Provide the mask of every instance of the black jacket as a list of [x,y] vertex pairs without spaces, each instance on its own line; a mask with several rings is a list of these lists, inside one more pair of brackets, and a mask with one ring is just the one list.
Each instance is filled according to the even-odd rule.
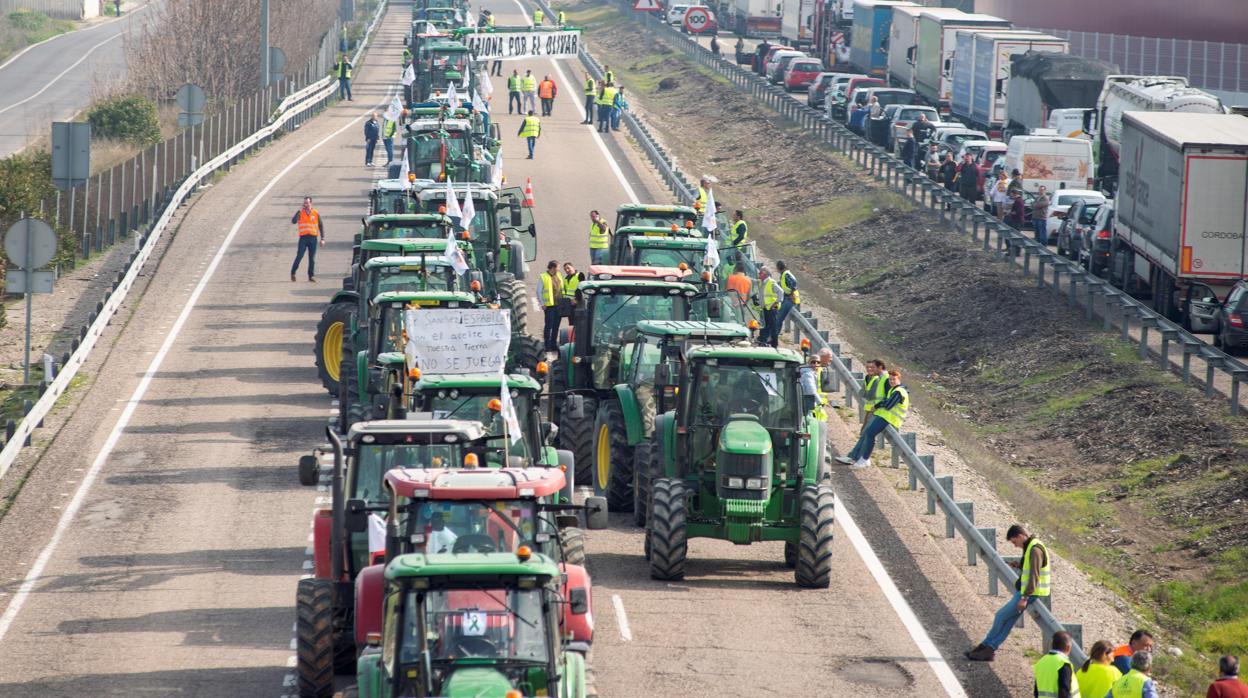
[[380,128],[378,122],[374,119],[370,119],[364,123],[364,136],[367,141],[376,141],[380,136]]
[[972,198],[978,193],[978,167],[973,163],[964,163],[959,166],[958,183],[959,192],[966,198]]

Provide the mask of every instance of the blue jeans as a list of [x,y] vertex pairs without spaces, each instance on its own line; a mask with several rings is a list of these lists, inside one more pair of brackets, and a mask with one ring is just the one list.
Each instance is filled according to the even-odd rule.
[[340,99],[344,98],[348,100],[352,99],[350,83],[350,78],[339,78],[339,97]]
[[848,455],[851,460],[856,461],[860,459],[870,459],[878,436],[888,425],[887,421],[878,416],[872,416],[861,433],[859,439]]
[[517,113],[521,113],[521,93],[517,91],[509,91],[508,109],[508,113],[511,114],[513,108],[512,106],[514,102],[514,108]]
[[1036,219],[1032,221],[1035,233],[1035,239],[1043,244],[1047,244],[1048,235],[1047,232],[1047,219]]
[[[1021,597],[1020,593],[1016,591],[1006,603],[996,613],[993,624],[981,644],[997,649],[1005,642],[1018,619],[1026,612],[1017,610],[1017,604]],[[1034,595],[1027,598],[1029,606],[1037,602],[1038,598]]]
[[291,269],[291,276],[295,275],[306,251],[308,258],[308,279],[314,278],[314,267],[317,248],[319,241],[319,236],[315,235],[304,235],[299,236],[297,254]]
[[586,111],[585,121],[592,124],[594,120],[595,102],[595,96],[591,94],[589,95],[585,95],[585,113]]
[[619,130],[622,110],[618,108],[612,108],[611,113],[611,119],[610,121],[612,130],[617,131]]
[[609,254],[609,248],[592,248],[589,250],[590,254],[591,264],[597,265],[600,264],[605,264],[608,262]]
[[386,138],[382,141],[386,152],[387,162],[387,166],[394,160],[393,145],[393,138]]
[[535,145],[537,138],[534,136],[526,137],[528,152],[528,156],[531,160],[534,155],[534,151]]
[[598,131],[605,132],[609,129],[611,112],[613,108],[611,105],[598,105]]
[[796,307],[801,307],[792,303],[791,299],[787,297],[782,300],[777,323],[776,335],[779,336],[780,329],[791,310]]
[[366,146],[365,165],[373,165],[373,154],[377,143],[377,139],[366,139]]

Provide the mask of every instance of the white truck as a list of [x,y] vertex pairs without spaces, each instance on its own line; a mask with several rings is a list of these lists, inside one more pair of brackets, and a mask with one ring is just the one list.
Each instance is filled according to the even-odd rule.
[[960,29],[956,32],[951,109],[952,114],[976,128],[984,130],[993,138],[1002,138],[1007,114],[1007,99],[1011,74],[1011,57],[1031,51],[1069,53],[1069,42],[1054,36],[1024,30],[998,31]]
[[814,34],[813,30],[816,5],[816,0],[781,0],[781,38],[790,45],[803,50],[807,49],[813,44]]
[[925,100],[943,113],[949,112],[953,81],[952,76],[957,31],[978,29],[993,30],[1007,30],[1011,28],[1011,22],[985,14],[969,14],[953,8],[935,8],[927,7],[920,13],[916,46],[911,60],[914,64],[914,89]]
[[1112,282],[1133,294],[1151,296],[1153,308],[1171,319],[1184,322],[1193,331],[1212,331],[1218,302],[1235,282],[1248,278],[1248,220],[1248,120],[1240,115],[1134,111],[1124,114],[1120,131],[1121,175],[1116,208],[1117,219],[1108,273]]
[[914,89],[914,57],[917,41],[919,16],[926,8],[919,6],[900,5],[892,7],[893,15],[889,38],[887,69],[889,82],[894,86],[910,89]]
[[733,33],[750,38],[774,38],[781,35],[781,0],[734,0],[731,6],[730,21],[728,25]]

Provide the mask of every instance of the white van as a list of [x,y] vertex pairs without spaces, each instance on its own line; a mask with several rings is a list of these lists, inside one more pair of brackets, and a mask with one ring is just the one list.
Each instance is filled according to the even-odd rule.
[[1008,175],[1016,169],[1022,174],[1024,191],[1035,193],[1042,184],[1051,192],[1061,189],[1092,188],[1094,168],[1092,143],[1086,139],[1044,135],[1021,135],[1011,138],[1001,165]]
[[675,4],[670,6],[667,15],[667,22],[671,24],[678,25],[682,24],[688,10],[693,7],[705,7],[704,2],[686,2],[682,4]]

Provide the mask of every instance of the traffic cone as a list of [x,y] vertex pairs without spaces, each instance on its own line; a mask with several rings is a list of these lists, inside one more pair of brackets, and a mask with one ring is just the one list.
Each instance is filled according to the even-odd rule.
[[524,195],[522,206],[528,208],[534,207],[534,201],[531,177],[526,178],[526,184],[523,191]]

